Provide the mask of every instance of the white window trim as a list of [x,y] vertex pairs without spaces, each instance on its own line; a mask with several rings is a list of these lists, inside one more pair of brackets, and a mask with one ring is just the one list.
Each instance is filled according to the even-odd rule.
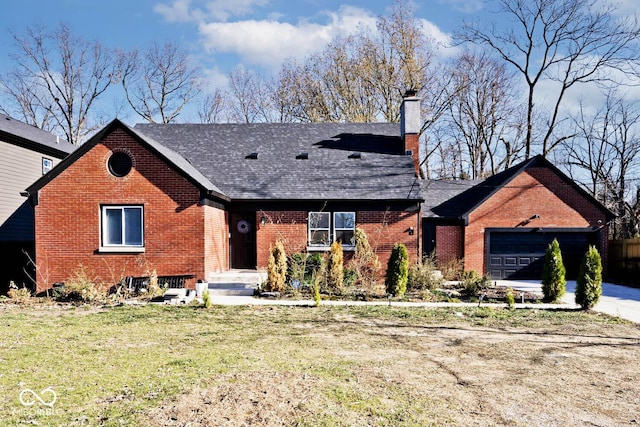
[[[97,252],[141,253],[145,251],[144,220],[144,205],[100,205],[100,246]],[[141,237],[142,245],[112,244],[105,244],[107,231],[106,226],[107,222],[106,213],[109,210],[114,210],[119,209],[123,211],[126,209],[136,208],[140,210],[141,214]],[[124,221],[125,215],[122,215],[123,220],[122,229],[123,234],[125,234],[125,225]]]
[[[330,212],[313,211],[308,212],[307,221],[308,226],[307,227],[308,231],[307,240],[307,246],[311,248],[316,248],[318,249],[330,247],[327,245],[314,244],[313,246],[311,243],[311,239],[312,231],[327,231],[327,235],[331,238],[332,235],[331,230],[331,216]],[[311,216],[314,214],[319,214],[328,215],[328,222],[329,224],[327,228],[321,227],[317,227],[313,228],[310,226],[311,222]]]
[[[345,214],[343,213],[353,214],[354,218],[354,228],[340,228],[337,230],[355,230],[356,224],[356,211],[339,211],[333,212],[311,211],[307,215],[308,220],[307,251],[310,252],[325,252],[330,250],[330,245],[311,245],[311,233],[312,229],[309,225],[310,223],[311,215],[320,213],[329,214],[329,228],[313,228],[313,230],[327,230],[332,242],[336,241],[336,230],[334,226],[335,222],[335,214]],[[355,250],[355,245],[351,245],[342,243],[343,250],[347,251],[351,251]]]

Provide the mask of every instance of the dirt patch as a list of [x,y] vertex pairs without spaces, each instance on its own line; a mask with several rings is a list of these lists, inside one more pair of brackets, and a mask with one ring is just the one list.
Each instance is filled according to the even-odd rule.
[[[635,325],[619,325],[609,328],[604,324],[557,323],[553,320],[522,327],[509,322],[487,327],[482,317],[473,320],[461,312],[461,320],[438,323],[401,319],[416,311],[398,311],[395,319],[365,318],[347,311],[335,311],[326,318],[289,323],[300,351],[291,371],[282,372],[267,368],[260,372],[236,372],[213,377],[204,385],[151,411],[148,424],[158,426],[334,425],[465,425],[562,426],[569,425],[632,426],[639,424],[640,390],[640,329]],[[283,351],[291,352],[290,342],[282,342]]]
[[149,418],[149,426],[185,426],[189,425],[226,426],[282,426],[307,413],[306,403],[312,400],[314,386],[318,379],[309,375],[289,372],[280,373],[268,372],[263,373],[249,372],[243,373],[221,375],[210,380],[214,384],[208,387],[200,387],[181,397],[176,401],[151,411]]

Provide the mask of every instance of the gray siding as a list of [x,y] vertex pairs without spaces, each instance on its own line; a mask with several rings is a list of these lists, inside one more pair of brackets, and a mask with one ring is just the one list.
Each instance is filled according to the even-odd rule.
[[30,241],[34,240],[33,225],[33,215],[32,210],[25,197],[21,196],[20,193],[42,176],[42,157],[52,159],[54,167],[60,160],[50,155],[45,154],[2,141],[0,141],[0,241]]

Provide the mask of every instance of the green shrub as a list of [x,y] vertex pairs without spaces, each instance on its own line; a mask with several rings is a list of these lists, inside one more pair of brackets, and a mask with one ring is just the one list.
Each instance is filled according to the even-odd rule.
[[203,293],[202,295],[203,305],[207,309],[211,307],[212,303],[211,297],[207,288]]
[[588,250],[585,254],[581,263],[577,280],[575,296],[575,302],[585,310],[592,309],[598,302],[602,293],[602,266],[600,254],[594,246],[589,246]]
[[515,299],[512,287],[507,289],[506,298],[506,302],[509,308],[514,308],[515,304]]
[[322,253],[315,252],[307,257],[306,262],[306,275],[310,276],[315,272],[320,270],[324,261],[324,257]]
[[288,257],[287,264],[287,271],[286,282],[290,284],[292,281],[297,280],[301,283],[305,283],[307,274],[306,268],[307,264],[307,260],[310,256],[306,253],[295,253]]
[[312,280],[313,296],[316,307],[320,306],[321,302],[321,298],[320,289],[322,283],[321,274],[317,273],[314,273]]
[[400,243],[396,243],[391,253],[388,263],[385,280],[385,285],[387,293],[396,297],[401,297],[405,295],[408,278],[408,253],[405,245]]
[[329,255],[327,261],[327,285],[331,292],[341,293],[344,285],[344,262],[342,244],[337,241],[331,245]]
[[546,251],[543,269],[542,282],[542,289],[545,302],[556,302],[560,300],[565,293],[565,289],[566,281],[565,277],[566,271],[563,262],[560,247],[556,238],[549,245]]
[[487,289],[490,285],[490,280],[485,276],[480,275],[479,273],[473,270],[469,270],[467,271],[463,271],[460,276],[460,279],[467,295],[474,296],[478,296]]
[[358,274],[356,270],[349,268],[344,268],[344,285],[347,287],[352,287],[355,283],[358,277]]
[[287,256],[283,244],[278,240],[271,249],[268,260],[267,273],[267,291],[278,292],[282,292],[285,288],[287,272]]
[[438,271],[435,265],[435,260],[433,256],[426,256],[416,264],[412,264],[409,268],[407,287],[408,290],[421,291],[427,290],[431,291],[442,284],[443,279],[441,275],[437,273]]

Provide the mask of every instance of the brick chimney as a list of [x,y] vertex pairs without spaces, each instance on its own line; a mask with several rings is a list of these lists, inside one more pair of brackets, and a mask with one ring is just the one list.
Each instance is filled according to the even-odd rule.
[[419,140],[419,136],[422,123],[421,119],[420,100],[416,95],[416,90],[407,90],[404,95],[401,107],[400,118],[401,136],[403,143],[403,152],[412,156],[416,173],[419,176],[423,176],[420,172],[420,154],[419,150],[420,146]]

